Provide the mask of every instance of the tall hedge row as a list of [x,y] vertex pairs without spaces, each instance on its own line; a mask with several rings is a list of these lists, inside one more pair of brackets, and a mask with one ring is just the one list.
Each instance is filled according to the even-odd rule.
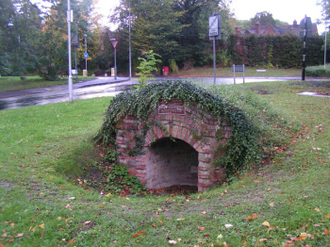
[[[235,35],[231,35],[228,40],[224,45],[227,50],[227,54],[233,64],[244,64],[248,66],[261,67],[299,68],[302,66],[303,50],[303,39],[297,36],[290,35],[278,36],[261,36],[251,35],[246,37],[242,37]],[[322,37],[316,36],[311,38],[307,38],[307,43],[306,62],[307,66],[321,65],[324,60],[323,41]]]

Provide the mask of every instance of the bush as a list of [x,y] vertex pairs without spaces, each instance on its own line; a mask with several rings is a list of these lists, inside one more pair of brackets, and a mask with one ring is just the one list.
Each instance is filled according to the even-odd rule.
[[324,66],[313,66],[311,67],[307,67],[306,70],[306,76],[317,77],[330,77],[330,68],[328,65],[325,69]]
[[170,59],[169,62],[169,67],[171,72],[176,73],[179,71],[179,68],[175,60],[174,59]]

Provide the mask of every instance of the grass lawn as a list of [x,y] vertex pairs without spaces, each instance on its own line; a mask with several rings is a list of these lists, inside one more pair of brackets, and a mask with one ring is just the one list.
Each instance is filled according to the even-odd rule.
[[276,83],[260,83],[231,86],[246,91],[250,89],[257,93],[254,97],[265,102],[264,112],[270,107],[281,113],[284,119],[293,120],[301,126],[296,135],[290,138],[285,150],[278,149],[273,160],[256,171],[248,171],[230,183],[201,194],[164,196],[142,195],[119,196],[105,193],[102,197],[98,191],[77,185],[77,179],[82,176],[84,166],[95,163],[99,158],[99,154],[94,152],[92,139],[100,127],[110,98],[101,98],[76,101],[72,104],[64,103],[0,111],[0,246],[167,246],[171,243],[181,246],[330,246],[330,131],[329,98],[298,96],[297,93],[303,91],[317,91],[325,93],[329,91],[329,81],[316,84],[307,82],[278,82]]
[[[18,90],[30,89],[33,88],[46,87],[58,85],[64,85],[68,83],[68,79],[66,78],[62,78],[58,80],[54,81],[48,81],[38,76],[27,76],[25,80],[21,80],[20,77],[10,76],[4,76],[0,77],[0,92]],[[95,79],[94,77],[88,77],[78,76],[78,80],[77,82],[75,76],[72,77],[72,83],[76,83],[80,81],[84,81],[88,80]]]
[[[205,67],[201,68],[194,68],[187,70],[181,70],[177,73],[172,73],[168,76],[175,77],[213,77],[213,67]],[[288,69],[266,68],[259,68],[261,69],[265,69],[267,70],[266,75],[268,77],[274,77],[295,76],[301,76],[301,69]],[[224,68],[220,68],[219,66],[216,70],[216,76],[219,77],[233,77],[232,67]],[[245,67],[245,71],[246,69],[245,76],[250,77],[263,77],[265,76],[264,72],[261,72],[257,73],[256,70],[258,68]],[[235,76],[242,76],[242,73],[238,72]]]

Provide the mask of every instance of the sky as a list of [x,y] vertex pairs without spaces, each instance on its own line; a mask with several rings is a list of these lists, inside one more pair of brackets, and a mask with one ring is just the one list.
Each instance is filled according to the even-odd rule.
[[[232,11],[237,19],[242,20],[248,20],[254,17],[256,13],[266,11],[272,14],[274,19],[276,19],[287,22],[291,25],[295,19],[298,23],[298,25],[305,15],[311,18],[314,24],[317,20],[322,18],[321,14],[322,8],[316,4],[320,0],[232,0],[232,3],[230,5]],[[109,10],[113,11],[119,4],[119,0],[98,0],[96,12],[106,16],[112,13]],[[322,33],[325,29],[325,25],[318,25],[319,33]],[[111,29],[114,29],[114,26],[110,26]]]

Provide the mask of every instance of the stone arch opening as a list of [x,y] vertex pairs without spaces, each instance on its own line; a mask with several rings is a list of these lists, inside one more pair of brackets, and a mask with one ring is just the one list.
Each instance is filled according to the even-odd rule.
[[147,188],[154,189],[168,187],[175,185],[179,185],[198,186],[198,152],[193,147],[183,140],[171,138],[160,138],[147,148],[148,150],[148,157],[146,161],[146,182]]

